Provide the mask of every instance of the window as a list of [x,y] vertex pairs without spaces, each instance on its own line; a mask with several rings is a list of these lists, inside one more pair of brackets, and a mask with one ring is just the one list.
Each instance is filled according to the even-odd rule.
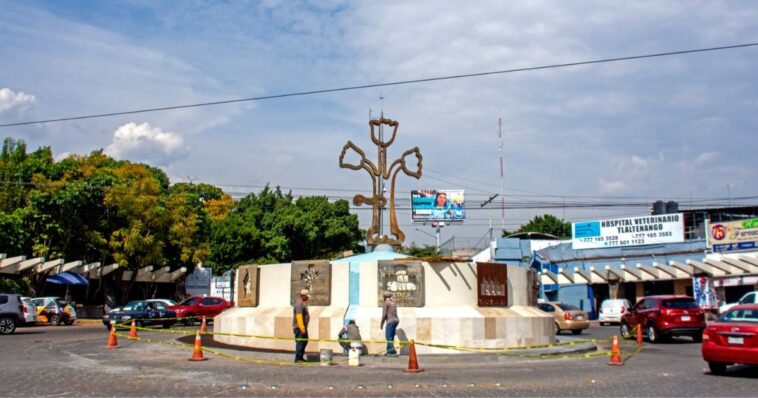
[[734,309],[727,312],[720,317],[719,321],[724,322],[739,322],[758,323],[758,310],[749,310],[745,309],[735,310]]
[[216,301],[210,298],[204,298],[201,300],[201,304],[204,305],[214,305]]
[[558,306],[560,308],[564,311],[571,311],[578,310],[580,309],[575,306],[571,305],[572,304],[559,303]]
[[686,309],[696,309],[700,307],[691,299],[682,298],[680,299],[672,299],[664,300],[662,304],[663,308]]
[[539,306],[540,310],[551,313],[555,311],[555,310],[552,305],[548,304],[539,304]]
[[8,301],[8,296],[4,295],[3,295],[1,296],[0,297],[0,304],[6,304]]
[[166,310],[166,307],[164,303],[160,302],[153,302],[155,309],[160,310]]
[[197,300],[194,298],[190,298],[181,302],[179,305],[187,306],[191,306],[196,304]]
[[746,295],[739,301],[739,304],[752,303],[754,302],[754,299],[755,293],[751,293]]

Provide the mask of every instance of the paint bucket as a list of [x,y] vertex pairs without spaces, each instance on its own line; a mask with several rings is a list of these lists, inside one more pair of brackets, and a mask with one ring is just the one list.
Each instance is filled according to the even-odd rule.
[[320,352],[320,362],[321,366],[330,366],[332,361],[333,353],[331,349],[321,349]]
[[361,351],[357,349],[352,349],[352,347],[349,351],[348,364],[350,366],[360,366],[360,357]]

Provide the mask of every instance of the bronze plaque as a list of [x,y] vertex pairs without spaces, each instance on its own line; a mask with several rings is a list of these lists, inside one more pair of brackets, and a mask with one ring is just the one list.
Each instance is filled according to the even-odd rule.
[[254,307],[258,305],[257,301],[258,265],[245,265],[239,267],[237,270],[237,281],[236,304],[240,307]]
[[507,265],[494,263],[477,263],[478,306],[483,307],[505,307],[508,305],[507,282]]
[[383,296],[383,291],[389,291],[398,307],[423,307],[425,303],[424,286],[424,272],[422,262],[386,261],[379,261],[378,268],[378,305],[382,305],[384,301]]
[[309,289],[311,297],[307,304],[315,306],[329,306],[331,299],[331,263],[327,260],[305,260],[303,261],[293,261],[291,265],[292,274],[291,277],[291,303],[294,304],[296,299],[299,298],[299,292],[303,289]]

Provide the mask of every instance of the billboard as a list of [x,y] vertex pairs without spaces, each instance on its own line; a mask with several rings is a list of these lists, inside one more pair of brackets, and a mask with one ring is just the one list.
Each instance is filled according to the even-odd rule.
[[684,221],[682,212],[673,214],[654,215],[572,223],[572,249],[585,249],[623,247],[680,242],[684,242]]
[[744,220],[714,223],[710,223],[708,227],[708,246],[714,252],[754,249],[758,247],[758,218]]
[[411,215],[413,221],[463,221],[465,218],[464,190],[413,190],[411,193]]

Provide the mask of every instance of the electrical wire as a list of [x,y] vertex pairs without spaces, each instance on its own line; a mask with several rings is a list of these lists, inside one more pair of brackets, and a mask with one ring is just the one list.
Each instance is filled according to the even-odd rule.
[[270,95],[236,99],[161,107],[78,116],[56,118],[32,121],[0,124],[0,127],[6,127],[59,122],[117,116],[191,108],[276,99],[339,92],[360,90],[364,89],[424,83],[486,76],[520,72],[533,71],[596,64],[644,59],[698,53],[736,49],[758,46],[757,42],[732,45],[694,49],[610,58],[528,67],[464,74],[451,75],[380,83],[359,85]]

